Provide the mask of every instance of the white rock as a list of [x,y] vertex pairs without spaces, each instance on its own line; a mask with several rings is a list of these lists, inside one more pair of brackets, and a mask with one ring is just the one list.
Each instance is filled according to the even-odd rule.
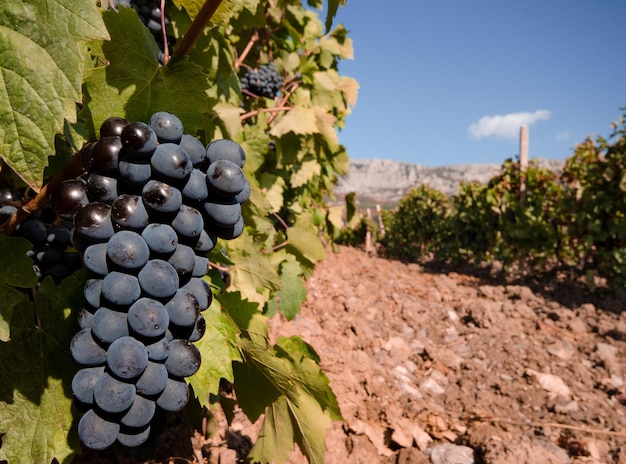
[[474,464],[474,453],[473,449],[469,447],[449,444],[441,444],[433,447],[428,450],[430,453],[430,459],[433,464]]
[[547,391],[552,399],[560,397],[563,398],[571,398],[571,390],[565,383],[563,379],[553,374],[542,373],[531,369],[526,369],[526,375],[534,377],[542,388]]

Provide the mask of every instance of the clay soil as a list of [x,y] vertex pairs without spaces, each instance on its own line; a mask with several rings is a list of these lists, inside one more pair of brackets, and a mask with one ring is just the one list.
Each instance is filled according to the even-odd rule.
[[[299,335],[316,349],[346,421],[335,423],[327,434],[326,463],[506,464],[626,463],[626,306],[617,298],[598,297],[579,282],[559,278],[504,280],[487,272],[479,273],[389,260],[357,248],[339,247],[328,253],[307,283],[307,299],[300,314],[290,322],[278,316],[271,321],[271,337]],[[220,416],[217,436],[199,441],[185,459],[165,462],[245,463],[244,454],[258,434],[259,424],[250,424],[239,414],[230,426]],[[296,464],[307,462],[296,447],[289,462]]]

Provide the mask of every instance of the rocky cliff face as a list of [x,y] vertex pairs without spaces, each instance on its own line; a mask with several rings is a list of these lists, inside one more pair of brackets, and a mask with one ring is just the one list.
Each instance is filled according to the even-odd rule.
[[[417,164],[406,163],[383,159],[351,159],[348,176],[341,176],[334,192],[340,201],[345,195],[351,192],[356,192],[357,203],[366,204],[378,203],[382,205],[387,205],[395,203],[399,200],[412,188],[424,184],[443,192],[452,195],[456,193],[460,184],[475,181],[486,183],[494,176],[500,172],[501,164],[475,164],[453,165],[437,167],[427,167]],[[557,171],[562,168],[564,162],[536,159],[540,165]]]

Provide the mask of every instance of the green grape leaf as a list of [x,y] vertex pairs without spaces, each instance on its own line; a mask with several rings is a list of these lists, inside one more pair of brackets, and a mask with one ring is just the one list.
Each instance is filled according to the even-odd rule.
[[318,364],[319,358],[312,348],[298,337],[282,338],[270,350],[242,335],[241,342],[245,363],[234,363],[235,387],[239,404],[248,417],[256,420],[263,411],[267,414],[259,438],[250,454],[253,462],[273,462],[282,463],[286,461],[291,444],[296,442],[311,463],[324,463],[325,435],[332,420],[341,420],[341,414],[335,397],[328,385],[328,379],[321,371]]
[[119,12],[109,11],[102,14],[111,36],[111,40],[93,43],[92,54],[110,63],[93,69],[85,82],[88,99],[88,107],[81,113],[81,117],[92,121],[92,130],[99,127],[104,120],[111,116],[120,116],[132,121],[147,121],[155,111],[167,111],[173,113],[181,119],[186,132],[193,134],[202,126],[202,114],[209,110],[208,99],[206,92],[209,85],[200,65],[189,63],[186,57],[175,57],[165,66],[158,66],[158,46],[148,29],[142,24],[134,10],[120,7]]
[[283,116],[280,119],[271,129],[270,134],[276,137],[279,137],[289,132],[300,135],[312,134],[318,132],[317,120],[317,116],[315,108],[310,108],[299,105],[294,107]]
[[206,331],[201,339],[195,343],[201,354],[202,360],[200,368],[189,380],[202,406],[207,406],[210,394],[218,395],[220,378],[233,382],[232,361],[241,359],[240,353],[234,344],[237,332],[236,325],[221,313],[219,305],[215,299],[212,305],[202,313],[206,323]]
[[347,0],[328,0],[328,5],[325,22],[325,29],[327,34],[330,31],[334,17],[336,16],[339,5],[344,6]]
[[49,463],[54,459],[63,462],[80,449],[73,422],[71,392],[69,382],[78,368],[69,351],[70,342],[78,327],[72,308],[78,308],[83,302],[83,281],[73,276],[65,279],[57,288],[49,276],[42,282],[36,295],[36,304],[26,301],[15,308],[12,321],[12,341],[0,345],[0,409],[0,433],[2,440],[0,459],[5,459],[12,463],[30,462],[35,463]]
[[87,41],[108,36],[95,3],[81,0],[61,0],[41,2],[18,0],[3,0],[0,4],[0,116],[0,156],[27,185],[38,191],[43,182],[43,173],[49,156],[54,153],[54,134],[63,130],[63,118],[75,120],[75,104],[81,100],[81,87],[84,69],[84,45]]
[[277,270],[268,256],[261,251],[250,235],[243,234],[235,240],[226,244],[228,252],[228,256],[234,265],[231,269],[233,287],[241,292],[243,296],[252,301],[263,304],[268,300],[270,291],[280,289],[282,283]]
[[296,225],[288,229],[288,249],[312,262],[321,261],[325,256],[325,250],[316,232],[313,228],[307,228],[303,226]]
[[293,255],[288,255],[287,259],[280,264],[280,276],[283,283],[282,289],[278,291],[275,298],[268,303],[268,308],[266,314],[271,317],[279,310],[288,320],[293,319],[300,310],[301,303],[306,300],[306,289],[302,277],[302,268]]
[[294,168],[291,178],[291,187],[296,188],[301,187],[313,179],[316,175],[319,176],[322,168],[318,161],[311,156],[307,156],[298,166]]
[[37,286],[37,278],[32,266],[32,262],[25,254],[32,248],[32,244],[25,239],[16,237],[6,237],[0,234],[0,256],[2,256],[5,265],[0,268],[0,301],[2,301],[2,305],[0,305],[0,341],[7,342],[10,338],[10,324],[14,308],[19,304],[28,301],[27,294],[12,287],[28,288]]

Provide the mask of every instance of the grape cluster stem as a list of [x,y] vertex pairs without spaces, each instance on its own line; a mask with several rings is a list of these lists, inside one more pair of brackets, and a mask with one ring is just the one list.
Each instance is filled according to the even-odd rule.
[[188,55],[189,53],[208,24],[210,20],[221,4],[222,0],[206,0],[203,4],[200,10],[187,31],[176,48],[173,53],[174,56],[181,56]]

